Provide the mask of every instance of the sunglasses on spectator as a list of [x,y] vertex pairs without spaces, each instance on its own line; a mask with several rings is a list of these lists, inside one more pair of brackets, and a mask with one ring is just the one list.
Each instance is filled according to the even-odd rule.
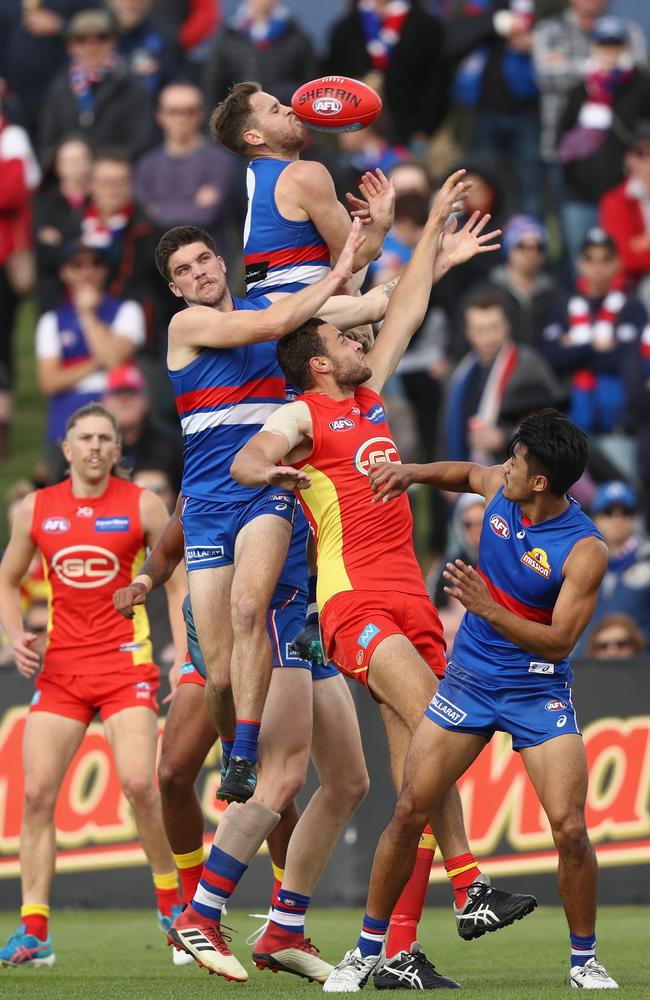
[[163,114],[174,116],[186,116],[195,115],[201,112],[201,107],[197,105],[193,106],[179,107],[163,107],[160,109]]
[[482,527],[483,522],[483,518],[472,520],[469,519],[462,522],[463,528],[467,530],[478,527]]
[[614,649],[621,650],[629,647],[633,644],[631,638],[620,638],[616,639],[607,639],[596,641],[593,647],[595,651],[604,651],[608,649]]
[[603,256],[597,256],[595,257],[587,253],[582,253],[582,259],[584,262],[602,264],[608,264],[614,261],[615,257],[612,253],[608,253]]
[[106,42],[112,39],[112,36],[106,33],[90,33],[86,34],[73,36],[72,40],[77,43],[92,42]]
[[516,249],[523,250],[527,250],[542,253],[545,249],[544,245],[538,242],[534,243],[528,243],[520,242],[515,245]]
[[644,146],[635,146],[631,147],[630,152],[634,155],[640,158],[645,158],[650,157],[650,144]]
[[635,511],[618,506],[607,508],[599,512],[601,516],[610,517],[616,516],[631,517],[635,517]]
[[105,266],[103,261],[99,259],[76,259],[72,258],[66,262],[65,266],[75,270],[81,270],[91,268],[100,268]]

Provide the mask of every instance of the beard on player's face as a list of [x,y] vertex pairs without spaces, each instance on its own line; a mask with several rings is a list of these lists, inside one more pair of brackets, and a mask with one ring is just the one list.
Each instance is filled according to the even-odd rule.
[[337,387],[342,390],[347,390],[354,389],[367,381],[372,377],[372,371],[365,361],[362,357],[358,357],[353,360],[348,359],[342,360],[335,358],[331,358],[333,365],[332,374]]

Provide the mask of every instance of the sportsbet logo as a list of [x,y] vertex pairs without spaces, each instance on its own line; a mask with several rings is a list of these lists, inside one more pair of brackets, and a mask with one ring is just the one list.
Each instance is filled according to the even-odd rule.
[[71,587],[81,589],[88,589],[102,586],[112,581],[116,576],[119,570],[119,560],[115,554],[99,546],[87,545],[73,545],[60,550],[56,553],[52,561],[52,569],[56,575],[62,582]]
[[377,437],[364,442],[357,451],[354,460],[356,470],[365,476],[369,476],[369,467],[373,464],[391,462],[400,464],[400,457],[395,444],[389,437]]

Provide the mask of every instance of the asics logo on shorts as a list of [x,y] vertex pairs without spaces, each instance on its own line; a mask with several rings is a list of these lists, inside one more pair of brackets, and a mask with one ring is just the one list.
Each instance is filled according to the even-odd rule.
[[120,566],[118,557],[113,553],[99,546],[79,544],[67,547],[58,551],[51,560],[51,568],[59,579],[68,586],[80,589],[86,589],[98,587],[108,584],[117,576]]
[[354,460],[357,471],[368,477],[370,465],[389,462],[400,463],[400,456],[395,444],[389,437],[377,437],[364,442],[357,451]]

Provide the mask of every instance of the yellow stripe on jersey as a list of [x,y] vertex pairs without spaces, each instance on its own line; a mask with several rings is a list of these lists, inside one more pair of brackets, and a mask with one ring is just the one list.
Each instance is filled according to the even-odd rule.
[[307,506],[318,529],[318,565],[317,602],[319,609],[323,608],[327,600],[335,594],[353,589],[345,567],[343,552],[343,531],[340,506],[338,496],[334,482],[321,471],[310,465],[304,465],[301,470],[309,476],[311,481],[311,488],[301,491],[301,497]]
[[[147,613],[144,605],[134,606],[133,631],[133,642],[135,647],[131,653],[133,666],[153,662],[153,650],[150,638],[150,627]],[[131,579],[133,579],[138,575],[147,555],[143,546],[137,553],[132,566]]]

